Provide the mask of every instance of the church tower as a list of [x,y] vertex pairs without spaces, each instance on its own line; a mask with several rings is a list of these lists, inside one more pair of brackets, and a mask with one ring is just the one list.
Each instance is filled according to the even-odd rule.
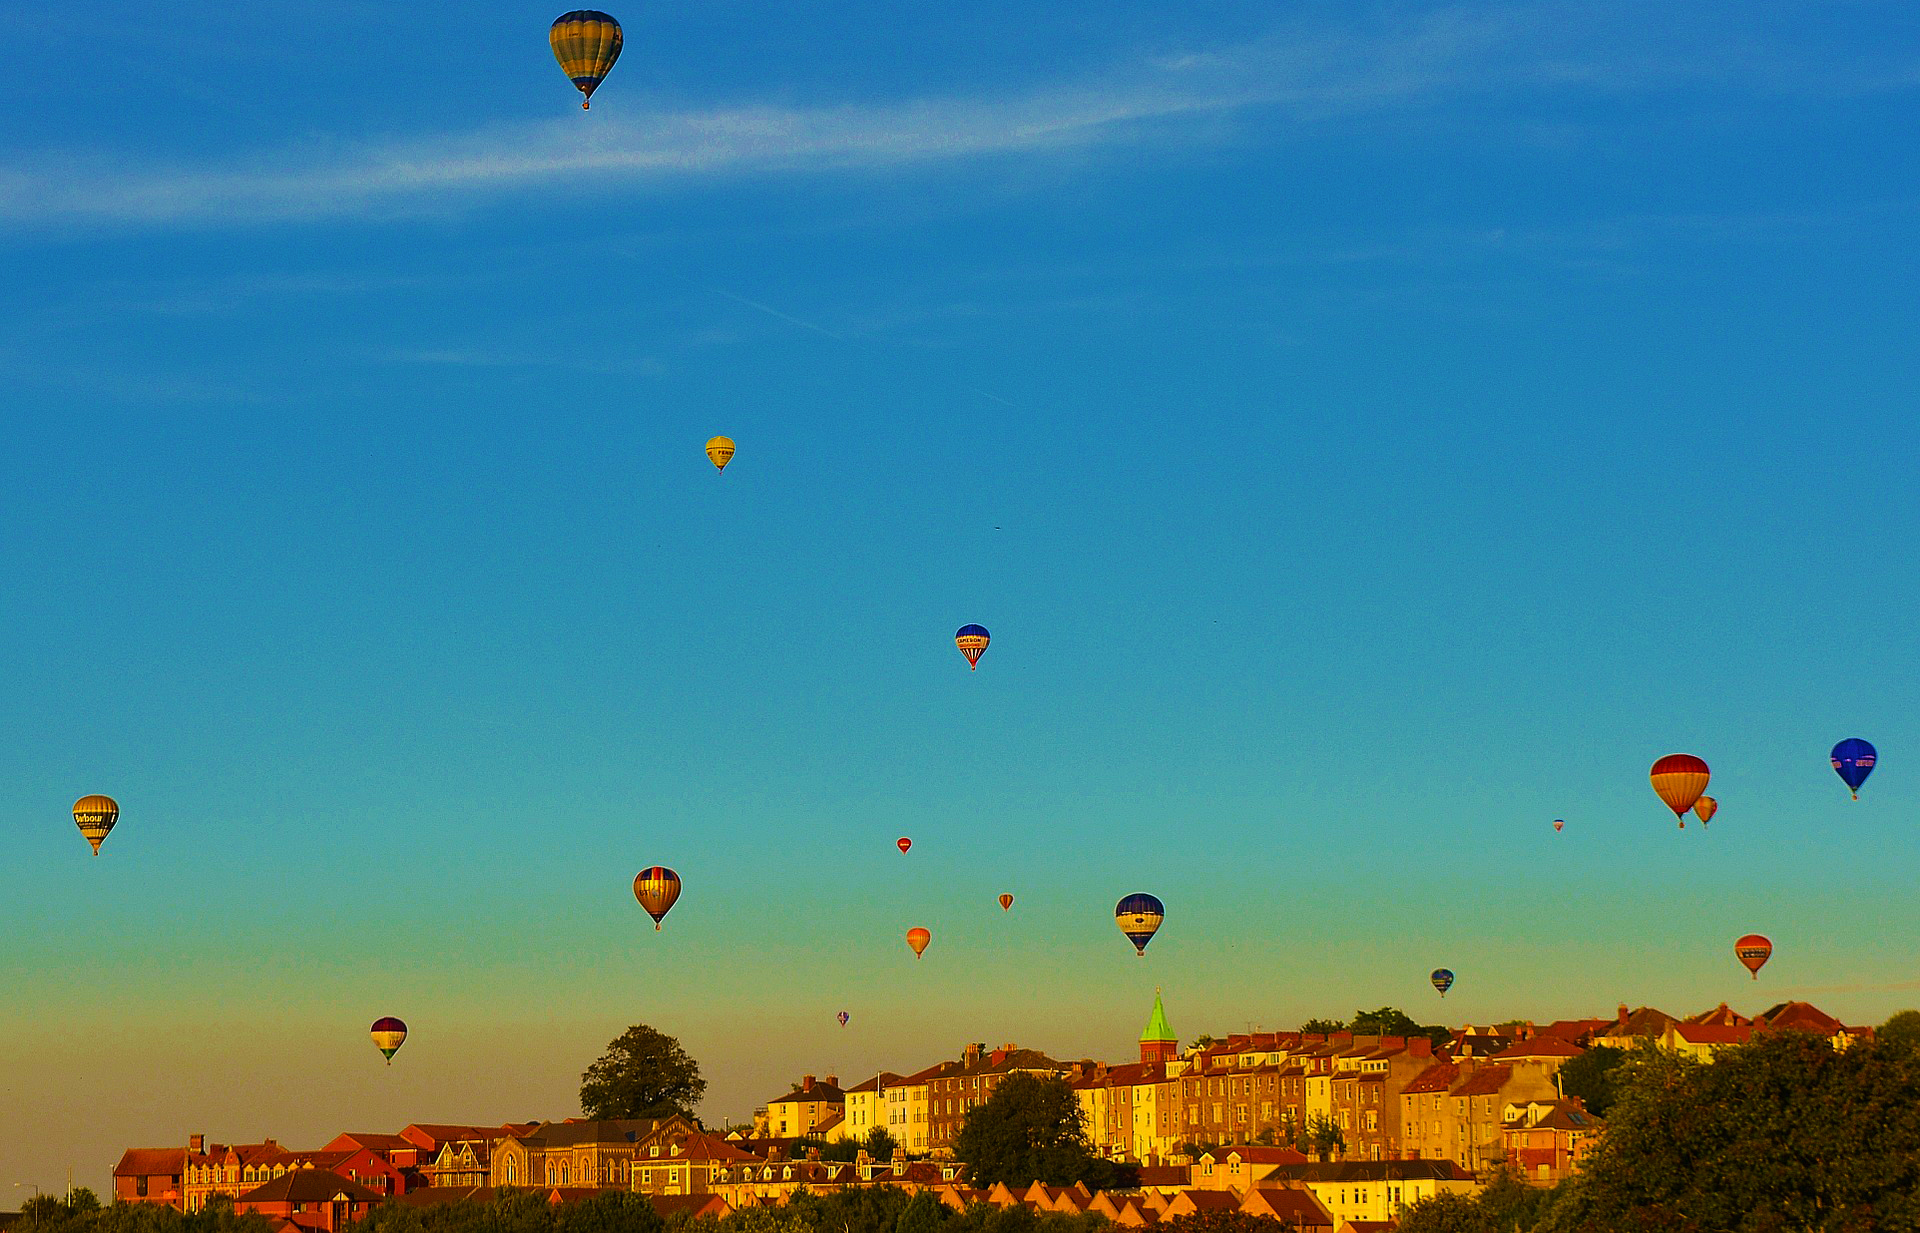
[[1167,1020],[1162,1003],[1160,991],[1156,989],[1155,999],[1149,1021],[1140,1037],[1140,1060],[1144,1063],[1170,1062],[1177,1059],[1177,1040]]

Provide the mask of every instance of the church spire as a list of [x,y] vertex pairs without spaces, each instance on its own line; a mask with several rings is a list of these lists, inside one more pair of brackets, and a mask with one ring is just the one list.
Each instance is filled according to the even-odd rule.
[[1140,1037],[1140,1058],[1143,1063],[1171,1061],[1177,1057],[1177,1040],[1169,1024],[1165,1013],[1160,990],[1156,989],[1154,1004],[1149,1020]]

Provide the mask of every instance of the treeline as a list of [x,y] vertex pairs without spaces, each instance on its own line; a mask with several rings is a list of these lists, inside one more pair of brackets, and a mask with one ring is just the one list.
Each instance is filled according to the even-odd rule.
[[1905,1011],[1881,1029],[1875,1041],[1836,1052],[1823,1036],[1779,1032],[1721,1051],[1710,1065],[1655,1050],[1635,1051],[1612,1071],[1613,1101],[1605,1135],[1578,1175],[1554,1188],[1530,1187],[1512,1173],[1497,1175],[1476,1197],[1436,1196],[1412,1207],[1398,1233],[1849,1233],[1920,1229],[1920,1017]]
[[231,1199],[219,1196],[200,1211],[188,1215],[166,1205],[150,1203],[118,1203],[103,1208],[91,1189],[75,1188],[70,1201],[65,1196],[39,1195],[22,1205],[20,1220],[8,1233],[269,1233],[272,1224],[260,1214],[235,1215]]

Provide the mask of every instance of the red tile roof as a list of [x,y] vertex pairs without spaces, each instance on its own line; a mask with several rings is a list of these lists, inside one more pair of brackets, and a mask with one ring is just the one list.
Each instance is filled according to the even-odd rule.
[[385,1196],[328,1170],[298,1169],[271,1180],[240,1196],[235,1205],[298,1202],[327,1202],[343,1196],[352,1202],[375,1203],[382,1202]]
[[1830,1034],[1843,1030],[1844,1026],[1839,1020],[1806,1002],[1790,1001],[1773,1007],[1756,1017],[1755,1023],[1770,1029],[1783,1029],[1788,1028]]
[[172,1176],[182,1174],[187,1153],[185,1148],[158,1148],[154,1149],[127,1149],[113,1171],[114,1177],[153,1176]]
[[1479,1070],[1463,1083],[1452,1090],[1451,1095],[1458,1097],[1466,1097],[1497,1094],[1512,1077],[1512,1066],[1508,1064],[1491,1064]]
[[1234,1145],[1214,1149],[1212,1154],[1217,1161],[1237,1154],[1243,1162],[1251,1164],[1264,1164],[1303,1163],[1309,1159],[1306,1155],[1290,1147],[1258,1145]]
[[1577,1056],[1584,1052],[1582,1048],[1558,1037],[1538,1036],[1531,1040],[1518,1042],[1495,1056],[1494,1060],[1526,1058],[1531,1057],[1553,1057],[1568,1058]]
[[1677,1036],[1691,1044],[1702,1045],[1726,1045],[1743,1043],[1752,1038],[1755,1028],[1750,1025],[1729,1025],[1702,1023],[1677,1023],[1673,1029]]
[[1458,1077],[1460,1067],[1450,1062],[1436,1062],[1415,1076],[1402,1090],[1402,1094],[1442,1093],[1449,1090]]

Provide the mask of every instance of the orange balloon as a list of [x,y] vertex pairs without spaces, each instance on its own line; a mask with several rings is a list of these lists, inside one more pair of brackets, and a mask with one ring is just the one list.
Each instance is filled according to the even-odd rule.
[[931,935],[929,931],[922,927],[915,927],[908,930],[906,936],[908,945],[919,958],[930,943]]
[[1009,893],[1004,893],[999,896],[998,901],[1003,910],[1010,910],[1014,900],[1014,896]]
[[1661,758],[1651,767],[1650,778],[1654,790],[1676,815],[1680,827],[1684,828],[1684,816],[1695,804],[1707,788],[1711,772],[1703,760],[1690,754],[1673,754]]
[[650,867],[636,875],[633,885],[634,894],[639,903],[655,919],[657,932],[661,927],[660,922],[675,903],[681,892],[681,880],[672,870],[664,867]]
[[1693,810],[1704,827],[1717,812],[1717,801],[1711,796],[1702,796],[1694,803]]
[[1750,972],[1756,981],[1761,967],[1767,963],[1772,953],[1772,945],[1769,939],[1762,935],[1748,934],[1738,939],[1735,944],[1736,957]]

